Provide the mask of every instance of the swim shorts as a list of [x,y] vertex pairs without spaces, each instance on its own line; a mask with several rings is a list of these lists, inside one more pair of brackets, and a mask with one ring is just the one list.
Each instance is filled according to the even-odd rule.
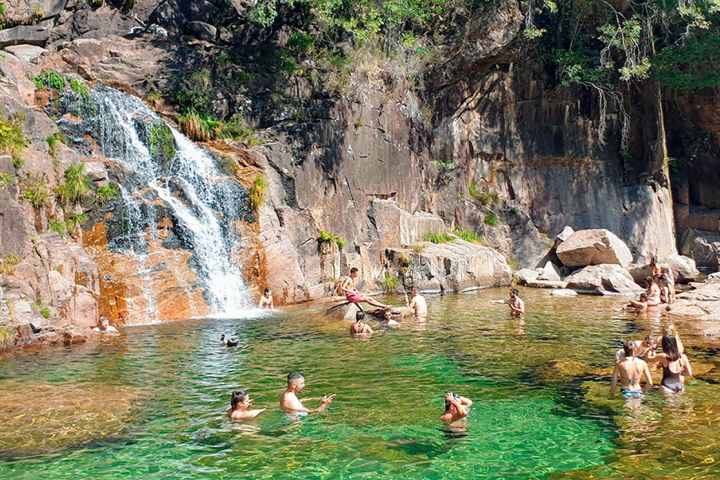
[[346,295],[347,300],[352,303],[357,303],[366,301],[365,300],[365,296],[361,294],[357,293],[350,293]]
[[644,394],[642,390],[637,390],[623,389],[622,388],[621,393],[625,398],[641,398],[645,395]]

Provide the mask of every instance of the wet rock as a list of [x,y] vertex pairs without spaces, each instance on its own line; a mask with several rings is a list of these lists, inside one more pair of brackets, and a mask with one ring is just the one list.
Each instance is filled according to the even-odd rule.
[[127,427],[128,416],[135,403],[142,395],[142,390],[108,383],[83,382],[79,383],[48,383],[33,381],[4,380],[0,392],[0,415],[3,419],[0,425],[0,455],[7,457],[22,457],[36,454],[40,451],[50,453],[81,446],[122,435]]
[[30,62],[36,58],[49,51],[39,46],[22,44],[21,45],[7,46],[4,50],[10,53],[19,59],[24,62]]
[[619,265],[615,264],[591,265],[575,272],[566,278],[567,288],[575,290],[580,293],[591,294],[600,294],[617,293],[625,295],[631,295],[644,290],[640,286],[636,284],[628,272]]
[[537,280],[558,282],[562,280],[561,272],[557,266],[548,260],[537,278]]
[[84,162],[84,170],[87,176],[93,181],[100,181],[107,180],[108,178],[107,168],[103,162]]
[[204,22],[198,21],[189,21],[185,26],[186,32],[201,40],[204,40],[210,42],[215,42],[217,37],[217,28],[214,26]]
[[44,47],[49,39],[49,32],[46,27],[38,26],[28,26],[22,25],[0,31],[0,48],[4,48],[9,46],[25,44]]
[[680,242],[680,249],[681,253],[693,259],[698,267],[718,269],[720,256],[720,233],[698,230],[690,228],[683,233]]
[[514,272],[514,276],[520,285],[525,285],[530,282],[537,280],[540,274],[538,271],[531,269],[525,268]]
[[603,229],[577,230],[557,247],[556,253],[563,265],[570,267],[583,267],[591,265],[610,264],[616,264],[626,267],[632,262],[632,255],[626,244],[610,231]]

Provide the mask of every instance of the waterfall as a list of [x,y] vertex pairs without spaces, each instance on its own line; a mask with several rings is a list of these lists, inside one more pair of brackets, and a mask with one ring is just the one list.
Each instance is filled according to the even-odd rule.
[[[233,258],[240,248],[240,239],[235,230],[235,221],[247,219],[250,214],[245,190],[223,170],[213,156],[166,123],[139,99],[104,86],[98,86],[90,91],[90,96],[82,101],[75,99],[65,108],[83,119],[84,133],[93,137],[102,153],[121,167],[121,195],[113,206],[112,230],[120,233],[108,238],[108,248],[138,257],[142,266],[148,249],[145,235],[157,236],[157,221],[162,215],[172,217],[174,242],[192,253],[190,262],[204,291],[204,298],[213,311],[213,316],[230,316],[245,317],[252,313],[245,283]],[[143,279],[148,274],[145,290],[153,289],[148,272],[138,272]],[[151,300],[148,311],[155,308]],[[152,294],[150,290],[145,297],[151,299]]]

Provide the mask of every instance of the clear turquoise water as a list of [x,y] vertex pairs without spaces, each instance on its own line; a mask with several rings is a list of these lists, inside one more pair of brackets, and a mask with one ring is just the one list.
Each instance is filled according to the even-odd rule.
[[[633,317],[617,311],[618,299],[551,299],[546,291],[527,291],[529,312],[524,322],[511,319],[504,308],[489,306],[487,300],[504,296],[506,291],[491,290],[465,295],[430,297],[430,316],[424,323],[405,319],[398,330],[378,332],[370,341],[349,338],[346,324],[322,316],[320,307],[294,307],[270,317],[248,320],[197,320],[126,329],[123,336],[81,346],[8,356],[0,360],[0,478],[36,479],[127,478],[165,479],[228,478],[637,478],[674,473],[683,478],[719,478],[720,390],[715,381],[714,349],[688,338],[690,359],[704,363],[706,372],[691,382],[684,397],[668,401],[656,392],[635,408],[608,394],[609,371],[619,338],[659,331],[664,318]],[[306,398],[336,392],[337,398],[326,413],[295,422],[278,411],[277,404],[288,371],[301,370],[307,378]],[[451,432],[438,421],[446,391],[456,391],[475,400],[465,433]],[[269,409],[249,425],[231,424],[224,415],[231,389],[249,388],[257,406]],[[241,342],[237,349],[224,349],[218,340],[222,333],[233,333]]]

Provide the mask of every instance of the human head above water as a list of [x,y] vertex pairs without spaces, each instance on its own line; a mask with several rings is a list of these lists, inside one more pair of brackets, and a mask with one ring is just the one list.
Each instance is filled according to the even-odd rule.
[[350,276],[353,277],[357,276],[358,270],[356,267],[352,267],[350,270]]
[[411,296],[417,296],[419,293],[418,289],[413,287],[411,290]]
[[640,301],[647,301],[648,297],[647,293],[645,292],[641,292],[639,296]]
[[299,393],[304,387],[305,383],[304,375],[300,372],[290,372],[287,377],[287,381],[288,389],[291,389]]
[[510,296],[513,297],[518,297],[519,295],[519,290],[516,288],[512,288],[510,291]]
[[361,310],[360,310],[356,312],[356,322],[358,322],[362,321],[365,317],[365,312]]
[[231,410],[235,410],[239,404],[245,404],[249,397],[248,393],[242,389],[238,391],[233,391],[231,394]]
[[270,288],[268,286],[266,289],[265,287],[264,294],[265,296],[270,295],[272,292]]
[[662,338],[661,345],[662,343],[662,349],[665,354],[670,361],[674,361],[679,359],[681,355],[679,349],[676,338],[668,333],[665,333]]
[[634,356],[635,344],[633,341],[629,340],[625,340],[623,343],[623,349],[625,357],[630,357]]

